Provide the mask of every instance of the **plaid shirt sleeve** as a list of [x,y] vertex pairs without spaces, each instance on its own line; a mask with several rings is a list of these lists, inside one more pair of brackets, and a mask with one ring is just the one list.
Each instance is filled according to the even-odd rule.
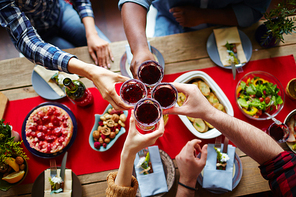
[[91,2],[88,0],[71,0],[72,3],[74,8],[78,13],[81,19],[88,16],[93,17],[94,17],[93,11],[91,6]]
[[262,176],[267,180],[269,180],[269,185],[271,189],[275,196],[296,196],[296,157],[294,153],[285,151],[281,153],[278,156],[271,160],[266,162],[259,167],[261,171]]
[[16,48],[27,58],[34,63],[42,65],[47,68],[53,70],[58,70],[68,72],[67,66],[70,59],[75,56],[68,53],[62,51],[58,48],[50,44],[44,42],[37,33],[35,29],[31,24],[29,20],[25,15],[13,2],[5,0],[0,0],[0,24],[7,29],[11,37],[15,42]]

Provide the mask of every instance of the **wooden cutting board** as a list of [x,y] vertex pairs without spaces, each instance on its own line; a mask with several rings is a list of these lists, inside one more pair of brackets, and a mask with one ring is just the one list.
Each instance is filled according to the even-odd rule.
[[0,120],[3,118],[5,111],[8,101],[8,99],[4,94],[0,92]]

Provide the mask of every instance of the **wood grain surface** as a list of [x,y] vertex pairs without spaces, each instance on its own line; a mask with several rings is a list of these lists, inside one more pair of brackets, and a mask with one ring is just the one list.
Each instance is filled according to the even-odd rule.
[[[165,62],[165,74],[170,74],[194,69],[205,68],[216,66],[210,59],[206,51],[206,43],[207,39],[212,32],[213,28],[208,28],[203,30],[188,33],[178,34],[162,37],[153,38],[149,39],[151,45],[158,49],[163,55]],[[0,61],[0,90],[9,100],[13,100],[33,97],[37,95],[32,86],[31,77],[34,65],[25,58],[16,58],[7,60]],[[266,191],[270,191],[267,181],[262,178],[257,163],[237,148],[237,153],[240,157],[243,167],[243,176],[238,186],[231,192],[226,193],[222,195],[216,195],[211,193],[197,185],[199,189],[195,196],[239,196],[262,192]],[[261,48],[255,40],[254,35],[255,29],[263,22],[260,22],[248,28],[239,28],[245,32],[252,42],[253,52],[251,60],[255,60],[288,55],[293,54],[296,58],[296,34],[289,35],[285,36],[285,43],[280,43],[279,46],[268,49]],[[110,170],[98,173],[88,174],[78,176],[82,185],[83,191],[83,196],[105,196],[105,190],[107,186],[106,177]],[[119,63],[122,56],[125,52],[125,46],[128,41],[112,42],[110,46],[114,56],[114,61],[111,65],[111,70],[115,72],[120,73]],[[30,196],[33,184],[21,185],[11,189],[7,192],[0,192],[0,196]],[[81,47],[67,50],[66,51],[75,55],[81,60],[89,63],[93,62],[88,53],[87,47]],[[177,181],[179,177],[178,167],[175,162],[176,170],[176,179],[173,187],[165,196],[175,196],[177,188]],[[82,80],[87,87],[93,87],[93,83],[84,77]],[[283,147],[287,149],[287,145],[283,144]]]

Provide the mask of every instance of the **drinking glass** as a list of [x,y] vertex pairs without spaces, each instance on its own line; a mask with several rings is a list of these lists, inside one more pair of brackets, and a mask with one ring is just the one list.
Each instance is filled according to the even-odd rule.
[[152,60],[150,60],[143,62],[139,67],[137,73],[138,78],[147,86],[151,88],[152,87],[161,82],[162,78],[163,80],[164,71],[161,65],[157,62]]
[[168,83],[158,83],[153,89],[151,94],[152,98],[158,101],[163,109],[167,109],[172,107],[176,104],[178,96],[178,92],[177,90],[172,84]]
[[137,102],[137,103],[134,109],[134,114],[136,121],[136,125],[141,129],[145,131],[149,131],[154,129],[156,125],[159,121],[162,115],[162,110],[160,104],[155,100],[151,98],[144,98]]
[[286,142],[289,137],[289,133],[290,133],[288,126],[285,124],[281,124],[279,125],[274,122],[274,123],[271,124],[267,130],[268,135],[270,135],[273,139],[279,143],[281,143]]
[[140,81],[136,79],[131,79],[126,81],[122,84],[122,85],[120,89],[120,95],[122,99],[126,104],[130,105],[135,106],[138,101],[147,96],[147,90],[145,85]]

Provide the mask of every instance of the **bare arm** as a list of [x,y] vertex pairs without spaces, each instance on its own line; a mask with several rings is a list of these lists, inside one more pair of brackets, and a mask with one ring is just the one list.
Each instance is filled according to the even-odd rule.
[[130,109],[130,106],[126,105],[121,99],[119,95],[116,92],[115,87],[115,83],[118,83],[123,82],[129,79],[129,78],[119,75],[111,71],[101,67],[99,67],[93,64],[89,64],[75,58],[71,58],[69,62],[68,63],[68,68],[69,72],[77,74],[81,76],[83,76],[91,80],[97,88],[101,94],[103,98],[104,99],[108,101],[116,110],[121,110]]
[[146,20],[147,10],[143,7],[137,4],[129,2],[125,3],[124,3],[122,7],[121,14],[126,35],[133,55],[133,59],[131,63],[131,71],[135,79],[136,77],[137,79],[136,74],[137,69],[141,63],[147,60],[154,60],[154,58],[150,51],[148,47],[145,29],[146,27]]
[[170,109],[166,110],[165,114],[166,113],[178,114],[185,115],[192,117],[201,118],[207,121],[211,124],[221,132],[227,137],[240,149],[251,157],[260,164],[262,164],[267,161],[277,156],[277,155],[284,150],[269,136],[261,130],[247,123],[222,112],[213,107],[201,93],[197,87],[198,86],[193,85],[174,83],[179,92],[183,92],[187,97],[185,102],[183,106]]
[[130,187],[131,185],[131,181],[134,161],[136,154],[142,149],[151,145],[153,145],[158,138],[163,135],[164,131],[164,126],[163,119],[161,118],[159,126],[156,130],[151,133],[146,134],[144,135],[138,132],[135,125],[135,119],[132,111],[132,115],[130,119],[130,128],[125,142],[121,153],[121,158],[120,165],[117,176],[115,180],[115,184],[121,186]]

